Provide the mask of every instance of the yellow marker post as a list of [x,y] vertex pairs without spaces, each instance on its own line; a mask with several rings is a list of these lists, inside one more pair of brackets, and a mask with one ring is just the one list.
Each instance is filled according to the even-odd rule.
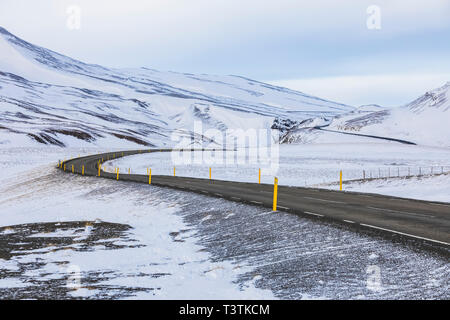
[[209,178],[211,181],[211,175],[212,177],[211,172],[211,166],[209,169]]
[[131,168],[129,168],[128,173],[129,175],[131,172]]
[[119,168],[116,169],[117,177],[116,179],[119,180]]
[[175,167],[174,165],[173,174],[175,177],[175,173],[176,171],[175,172]]
[[278,186],[278,179],[276,176],[274,179],[274,185],[273,202],[273,211],[276,212],[277,210],[277,202]]
[[72,165],[72,173],[74,173],[74,165]]
[[149,169],[149,175],[148,173],[149,177],[149,184],[151,184],[151,169]]
[[66,164],[64,164],[64,171],[66,171]]
[[82,174],[84,177],[84,164],[82,167]]
[[98,177],[100,177],[101,167],[101,165],[99,161],[98,163]]
[[340,172],[340,190],[342,190],[342,169]]
[[261,169],[259,168],[258,182],[260,185],[261,181]]

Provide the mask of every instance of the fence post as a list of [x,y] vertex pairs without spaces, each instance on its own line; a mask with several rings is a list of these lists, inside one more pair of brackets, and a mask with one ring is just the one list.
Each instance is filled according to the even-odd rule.
[[277,202],[278,186],[278,179],[276,176],[274,179],[274,185],[273,202],[273,211],[276,212],[277,210]]

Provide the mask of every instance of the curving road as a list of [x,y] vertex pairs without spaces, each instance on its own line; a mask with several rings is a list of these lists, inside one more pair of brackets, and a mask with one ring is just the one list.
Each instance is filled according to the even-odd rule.
[[[329,219],[350,225],[356,228],[367,228],[404,237],[408,237],[450,248],[450,204],[392,197],[381,195],[286,186],[278,186],[278,209],[298,214],[311,216],[321,219]],[[273,186],[268,184],[245,183],[229,181],[156,175],[152,175],[150,182],[154,185],[179,189],[251,204],[272,208]],[[98,161],[103,162],[117,158],[141,153],[160,152],[169,152],[173,149],[158,149],[156,150],[139,150],[119,151],[94,155],[72,159],[61,163],[61,169],[72,174],[72,165],[75,174],[81,174],[84,165],[84,176],[98,176]],[[119,177],[120,181],[128,181],[144,183],[148,184],[150,178],[146,175],[120,173]],[[116,179],[116,174],[102,171],[99,175],[103,178]],[[189,149],[185,151],[194,151]]]

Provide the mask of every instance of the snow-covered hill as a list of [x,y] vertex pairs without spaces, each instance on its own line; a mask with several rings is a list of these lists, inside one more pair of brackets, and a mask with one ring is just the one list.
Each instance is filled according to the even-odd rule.
[[295,91],[236,76],[199,75],[170,72],[161,72],[147,68],[133,69],[112,69],[84,63],[27,42],[17,37],[0,27],[0,144],[16,145],[21,146],[39,143],[74,147],[92,145],[107,147],[121,147],[134,145],[161,146],[175,144],[170,138],[174,132],[194,138],[196,142],[203,140],[209,141],[208,137],[193,134],[195,120],[203,121],[203,131],[212,128],[223,131],[229,128],[271,128],[275,119],[289,119],[296,121],[319,117],[328,119],[334,116],[354,110],[351,106],[332,102]]
[[422,96],[407,105],[387,110],[383,110],[356,116],[353,114],[337,117],[330,125],[328,129],[336,130],[353,131],[363,134],[387,136],[410,141],[419,144],[435,146],[439,146],[450,147],[450,82],[441,87],[426,93]]
[[450,147],[450,82],[441,87],[426,93],[409,104],[399,107],[388,109],[375,105],[362,106],[351,111],[328,119],[321,117],[306,120],[291,126],[290,130],[285,130],[282,141],[290,143],[333,142],[356,142],[375,141],[373,137],[396,139],[416,144],[441,147]]

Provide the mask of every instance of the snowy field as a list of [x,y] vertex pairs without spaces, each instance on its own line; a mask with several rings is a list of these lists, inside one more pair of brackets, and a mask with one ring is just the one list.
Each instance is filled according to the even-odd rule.
[[[203,178],[209,178],[209,167],[211,167],[213,179],[228,180],[247,182],[258,182],[258,169],[262,168],[261,183],[273,183],[274,174],[279,178],[279,183],[283,185],[300,186],[315,186],[336,189],[338,185],[326,185],[339,180],[339,171],[343,170],[343,180],[361,179],[365,173],[366,178],[391,177],[434,173],[450,172],[450,149],[420,146],[412,146],[395,143],[335,143],[331,144],[280,145],[278,168],[274,173],[266,163],[250,163],[248,154],[244,164],[226,163],[226,154],[221,164],[216,159],[213,164],[206,162],[199,164],[192,163],[182,164],[176,164],[176,175]],[[422,199],[450,202],[450,180],[449,176],[421,179],[419,184],[416,179],[402,179],[399,183],[382,180],[373,181],[369,184],[360,184],[344,185],[344,190],[380,193]],[[154,175],[173,175],[174,160],[178,159],[179,155],[170,153],[152,153],[126,157],[105,163],[104,170],[112,172],[117,168],[122,172],[126,173],[130,168],[132,173],[147,174],[147,168],[151,168]],[[228,152],[236,159],[236,152]],[[195,155],[190,156],[194,159]]]
[[[344,185],[344,189],[350,191],[373,193],[388,195],[405,198],[409,198],[432,201],[446,202],[450,202],[450,174],[446,174],[448,175],[415,177],[407,178],[394,178],[382,180],[376,180],[361,182],[351,182]],[[330,189],[336,189],[336,186],[329,186]]]
[[[382,299],[427,298],[448,299],[448,280],[450,269],[446,256],[428,249],[412,240],[388,239],[376,232],[362,233],[347,227],[281,212],[273,214],[265,208],[232,202],[216,198],[153,186],[62,173],[54,168],[55,160],[96,151],[36,148],[32,149],[1,149],[1,169],[9,174],[0,178],[0,298],[91,298],[208,299]],[[375,286],[368,279],[374,270],[380,270],[380,282]]]
[[[69,290],[68,294],[73,297],[101,297],[174,299],[199,298],[256,299],[273,298],[271,291],[254,289],[252,282],[240,286],[233,284],[238,274],[248,271],[245,267],[237,268],[229,262],[212,263],[208,254],[196,242],[195,231],[184,224],[180,216],[175,214],[181,206],[172,199],[166,200],[162,190],[151,192],[138,188],[125,189],[122,184],[112,184],[107,180],[67,175],[62,176],[54,167],[57,159],[89,152],[82,149],[65,150],[60,148],[49,150],[43,148],[17,149],[0,149],[2,171],[8,173],[1,178],[0,215],[0,238],[13,235],[24,228],[20,225],[34,223],[51,223],[57,226],[65,222],[80,221],[83,227],[69,228],[55,232],[31,233],[28,237],[53,240],[30,250],[15,249],[10,257],[6,244],[0,257],[0,297],[20,298],[27,297],[26,292],[40,291],[54,281],[67,279],[70,288],[80,278],[82,286],[75,290]],[[93,234],[93,230],[104,221],[131,227],[132,231],[126,232],[124,236],[108,240],[120,249],[109,250],[102,239],[89,243],[92,247],[86,249],[86,241]],[[55,245],[64,237],[72,240],[62,246]],[[37,297],[43,297],[41,293],[34,292]],[[47,287],[50,299],[52,291]],[[35,288],[37,282],[41,287]]]

